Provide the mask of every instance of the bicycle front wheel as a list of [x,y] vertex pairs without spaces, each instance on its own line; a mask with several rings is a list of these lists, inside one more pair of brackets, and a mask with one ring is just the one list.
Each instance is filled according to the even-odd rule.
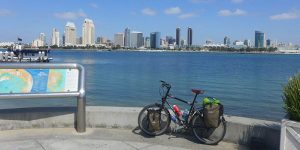
[[[170,115],[169,111],[165,108],[161,107],[161,104],[150,104],[152,105],[145,106],[141,111],[139,114],[138,119],[138,123],[139,127],[141,130],[142,131],[148,135],[153,136],[160,135],[164,133],[168,128],[170,125]],[[158,129],[154,130],[149,127],[150,122],[148,118],[148,112],[153,110],[157,111],[159,114],[159,125]]]
[[206,127],[206,125],[204,123],[204,118],[200,115],[198,114],[194,116],[192,120],[192,129],[194,134],[199,141],[205,144],[212,145],[218,144],[224,137],[226,133],[226,122],[221,117],[221,121],[218,127],[216,128],[212,128]]

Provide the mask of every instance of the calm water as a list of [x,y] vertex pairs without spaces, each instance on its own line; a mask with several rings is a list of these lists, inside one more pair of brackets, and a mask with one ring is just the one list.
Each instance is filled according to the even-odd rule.
[[[150,52],[98,52],[76,51],[52,51],[51,55],[55,60],[55,62],[73,62],[83,64],[87,71],[87,105],[94,105],[123,106],[143,106],[154,102],[160,99],[159,90],[159,80],[165,80],[172,84],[172,94],[183,99],[192,100],[193,94],[189,89],[196,88],[205,90],[205,96],[212,96],[218,98],[225,106],[225,114],[272,120],[280,120],[285,114],[282,108],[282,87],[287,81],[289,77],[300,70],[300,55],[282,55],[260,54],[237,54],[215,53],[188,53]],[[25,100],[26,102],[20,100],[0,101],[1,107],[21,107],[44,106],[62,106],[76,105],[76,101],[66,100],[43,100],[41,101]],[[202,97],[199,97],[197,101],[201,101]],[[183,108],[184,104],[179,106]]]

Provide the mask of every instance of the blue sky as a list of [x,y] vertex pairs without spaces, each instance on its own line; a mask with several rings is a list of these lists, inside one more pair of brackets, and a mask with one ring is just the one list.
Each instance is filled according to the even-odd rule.
[[126,26],[132,30],[144,32],[144,36],[148,36],[152,31],[160,31],[162,36],[170,35],[175,37],[175,31],[176,27],[181,27],[182,31],[182,37],[186,39],[187,27],[193,27],[193,42],[196,44],[202,44],[207,40],[211,40],[222,43],[224,36],[229,36],[232,40],[239,40],[250,39],[253,43],[254,39],[254,31],[259,30],[266,33],[267,38],[284,42],[290,42],[300,45],[300,0],[83,0],[0,0],[0,18],[1,22],[0,29],[0,41],[14,41],[18,36],[23,38],[25,42],[29,42],[38,37],[40,32],[44,32],[49,40],[51,37],[51,32],[52,28],[57,28],[62,35],[66,22],[70,21],[74,22],[77,28],[77,35],[81,35],[82,25],[84,18],[89,18],[93,20],[96,28],[96,36],[103,36],[112,39],[114,33],[123,32]]

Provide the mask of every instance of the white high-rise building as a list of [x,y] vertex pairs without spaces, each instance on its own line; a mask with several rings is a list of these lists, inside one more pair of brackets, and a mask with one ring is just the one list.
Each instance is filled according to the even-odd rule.
[[40,33],[39,40],[43,42],[40,43],[40,46],[45,46],[46,42],[46,38],[45,33]]
[[124,33],[116,33],[114,36],[114,43],[115,45],[119,45],[121,47],[125,46],[124,45]]
[[65,42],[65,46],[72,46],[76,45],[76,27],[74,23],[72,22],[67,22],[66,26],[65,27],[65,40],[64,38]]
[[55,28],[53,28],[52,33],[52,40],[51,45],[54,46],[55,45],[59,47],[60,45],[59,39],[60,41],[59,36],[59,31]]
[[133,31],[132,33],[131,31],[130,39],[131,37],[131,42],[130,46],[133,48],[139,48],[143,46],[144,45],[144,41],[143,34],[144,33],[140,32]]
[[85,45],[94,45],[95,43],[95,29],[93,21],[90,19],[85,19],[83,24],[82,31],[82,44]]

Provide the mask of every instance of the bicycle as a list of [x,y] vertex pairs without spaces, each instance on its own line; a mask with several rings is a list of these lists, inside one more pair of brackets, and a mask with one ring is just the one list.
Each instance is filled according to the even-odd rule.
[[[204,113],[204,107],[195,107],[196,99],[199,94],[203,94],[204,90],[192,89],[192,91],[195,95],[193,101],[191,102],[175,97],[170,94],[171,85],[164,81],[160,81],[161,83],[161,88],[163,92],[162,94],[161,103],[157,103],[148,105],[143,108],[139,114],[138,119],[138,123],[139,127],[142,131],[148,135],[153,136],[164,134],[170,126],[171,120],[176,124],[183,127],[187,129],[192,129],[193,133],[198,140],[202,143],[210,145],[214,145],[219,143],[224,137],[226,133],[226,122],[224,118],[223,113],[219,115],[219,124],[217,128],[209,127],[205,124]],[[184,103],[190,106],[190,108],[186,117],[182,117],[178,115],[174,109],[168,101],[168,99],[173,99]],[[159,126],[157,130],[149,129],[149,118],[148,120],[149,111],[154,111],[158,112],[159,120]],[[174,114],[171,119],[171,114],[169,110],[171,110]],[[166,103],[169,108],[166,107]],[[223,112],[223,106],[222,109]]]

